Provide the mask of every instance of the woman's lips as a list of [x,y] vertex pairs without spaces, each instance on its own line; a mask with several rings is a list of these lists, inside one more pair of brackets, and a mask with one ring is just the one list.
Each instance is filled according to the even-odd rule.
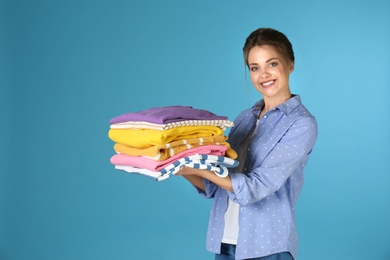
[[261,86],[264,88],[268,88],[274,85],[274,84],[276,80],[271,80],[269,81],[268,81],[261,83]]

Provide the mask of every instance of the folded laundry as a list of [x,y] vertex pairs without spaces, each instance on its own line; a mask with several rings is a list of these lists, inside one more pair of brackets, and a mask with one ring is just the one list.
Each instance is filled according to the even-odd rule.
[[235,159],[237,158],[237,153],[231,148],[229,143],[225,141],[228,137],[220,136],[212,136],[214,137],[197,138],[180,140],[165,144],[158,145],[142,149],[135,148],[116,143],[114,146],[114,150],[118,153],[125,154],[131,156],[142,156],[154,159],[155,160],[160,161],[168,159],[170,157],[187,150],[208,145],[221,146],[220,148],[214,147],[215,150],[220,149],[225,149],[222,147],[227,147],[227,150],[225,150],[225,155],[230,158]]
[[190,106],[168,106],[164,107],[157,107],[141,111],[128,113],[110,119],[110,129],[107,136],[114,142],[114,150],[118,153],[111,157],[110,162],[115,165],[115,169],[146,176],[159,181],[166,179],[175,174],[184,166],[213,171],[217,176],[224,177],[228,176],[228,168],[233,168],[238,165],[237,154],[227,141],[227,136],[223,135],[226,128],[233,126],[233,122],[228,120],[226,116],[220,116],[206,110],[196,109]]
[[124,154],[116,154],[111,157],[110,162],[115,165],[132,166],[148,169],[154,171],[158,171],[163,168],[167,165],[175,161],[185,157],[197,154],[206,154],[213,155],[224,156],[226,151],[228,148],[226,146],[210,145],[206,145],[193,148],[187,149],[164,160],[159,161],[149,158],[142,156],[131,156]]
[[[170,172],[175,168],[185,165],[189,163],[195,163],[208,164],[213,166],[217,165],[219,166],[223,166],[229,168],[234,168],[238,166],[238,161],[222,156],[211,155],[203,154],[194,154],[196,155],[187,156],[180,159],[167,166],[160,170],[161,174],[166,174]],[[222,176],[225,177],[227,176]]]
[[124,171],[128,173],[140,175],[149,177],[155,180],[163,180],[169,177],[171,176],[166,175],[165,178],[161,178],[163,177],[161,173],[157,171],[154,171],[147,169],[131,166],[117,165],[116,165],[115,164],[115,169]]
[[119,123],[130,121],[144,121],[152,123],[160,124],[164,124],[168,123],[181,121],[186,120],[227,120],[227,116],[219,116],[206,110],[196,109],[191,106],[167,106],[163,107],[158,107],[147,109],[142,111],[126,113],[113,118],[110,120],[110,124],[114,124]]
[[164,124],[157,124],[148,122],[140,121],[129,121],[120,123],[112,124],[111,123],[110,128],[121,129],[129,128],[138,129],[144,129],[165,130],[181,126],[199,126],[204,125],[215,126],[219,127],[224,130],[229,127],[233,127],[233,122],[228,120],[185,120],[181,121]]
[[126,171],[126,172],[144,175],[153,178],[158,181],[164,180],[175,174],[184,166],[201,169],[206,169],[214,172],[217,176],[222,177],[226,177],[228,174],[228,168],[233,168],[238,165],[238,161],[227,158],[222,156],[198,154],[182,158],[167,166],[159,171],[154,171],[142,168],[130,166],[115,165],[115,169]]
[[[131,174],[143,175],[151,178],[157,181],[161,181],[166,179],[170,177],[178,172],[182,166],[173,168],[173,169],[168,172],[164,174],[160,174],[162,172],[149,170],[147,169],[130,166],[115,165],[115,169],[125,171]],[[192,163],[188,162],[185,166],[199,169],[203,169],[213,171],[218,175],[221,177],[225,177],[228,175],[228,171],[226,167],[224,166],[219,166],[209,165],[202,163]]]
[[110,139],[117,143],[136,148],[145,148],[150,147],[155,145],[159,145],[171,142],[175,140],[215,136],[224,134],[221,128],[214,126],[181,126],[179,127],[173,128],[166,130],[160,131],[162,130],[138,129],[110,129],[108,134]]

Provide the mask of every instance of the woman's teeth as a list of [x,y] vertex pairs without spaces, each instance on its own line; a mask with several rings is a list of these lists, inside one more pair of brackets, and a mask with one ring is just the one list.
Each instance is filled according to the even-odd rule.
[[267,86],[272,85],[270,84],[274,83],[274,80],[270,81],[266,82],[261,84],[266,87]]

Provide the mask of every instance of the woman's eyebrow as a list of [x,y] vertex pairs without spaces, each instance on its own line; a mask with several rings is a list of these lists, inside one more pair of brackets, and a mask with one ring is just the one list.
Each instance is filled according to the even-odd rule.
[[273,60],[280,60],[277,58],[271,58],[267,60],[266,63],[267,63]]
[[[279,58],[274,57],[276,58],[271,58],[265,61],[265,63],[267,63],[273,60],[279,60]],[[258,65],[258,63],[256,62],[252,62],[254,63],[249,63],[249,66],[254,65]]]

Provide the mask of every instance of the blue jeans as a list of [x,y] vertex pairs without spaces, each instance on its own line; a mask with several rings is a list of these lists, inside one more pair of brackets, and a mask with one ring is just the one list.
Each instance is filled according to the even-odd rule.
[[[236,245],[234,245],[222,243],[221,246],[221,253],[215,255],[215,260],[235,260],[235,255]],[[288,252],[281,252],[283,253],[279,253],[267,256],[255,258],[250,258],[253,260],[294,260],[290,253]]]

